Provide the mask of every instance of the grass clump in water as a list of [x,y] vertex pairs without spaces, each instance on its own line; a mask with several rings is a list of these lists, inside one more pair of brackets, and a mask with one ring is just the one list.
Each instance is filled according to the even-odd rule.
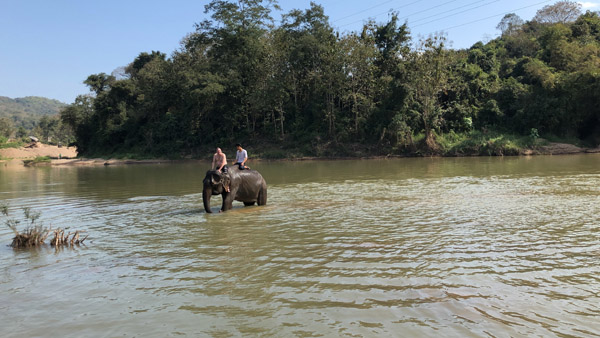
[[[18,231],[17,227],[22,221],[17,219],[9,218],[4,223],[14,232],[15,236],[10,246],[14,248],[20,248],[37,246],[44,243],[45,239],[49,236],[50,230],[45,228],[41,225],[35,224],[40,216],[40,212],[31,212],[30,208],[23,208],[24,217],[28,227],[23,231]],[[4,204],[0,206],[0,212],[7,217],[9,216],[8,206]]]
[[[9,209],[7,204],[0,204],[0,212],[6,217],[5,224],[13,231],[15,235],[10,246],[14,248],[27,248],[39,246],[43,244],[50,234],[54,233],[54,237],[51,241],[51,245],[56,247],[63,246],[72,246],[82,244],[89,237],[80,238],[81,231],[70,232],[65,235],[64,229],[59,228],[54,230],[50,228],[46,228],[41,224],[36,223],[42,213],[32,211],[27,207],[23,209],[24,220],[9,218]],[[19,231],[17,228],[20,223],[25,223],[26,227],[24,231]]]

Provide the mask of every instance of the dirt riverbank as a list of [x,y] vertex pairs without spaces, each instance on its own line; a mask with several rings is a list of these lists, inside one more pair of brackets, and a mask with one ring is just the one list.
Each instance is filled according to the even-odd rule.
[[[143,160],[125,159],[81,158],[76,158],[77,152],[75,147],[60,147],[42,144],[38,143],[35,147],[27,148],[23,147],[17,148],[0,149],[0,156],[6,159],[32,159],[41,156],[48,156],[52,158],[51,165],[60,166],[85,166],[147,164],[160,164],[193,161],[198,161],[198,159],[183,159],[179,160],[157,159],[147,159]],[[550,143],[531,149],[525,149],[519,154],[524,156],[535,155],[559,155],[589,153],[600,153],[600,147],[594,148],[583,148],[571,144],[559,143]],[[364,156],[324,157],[305,157],[281,159],[274,160],[293,161],[330,160],[373,159],[407,157],[401,155],[390,155],[386,156]],[[251,161],[260,161],[265,160],[258,158],[251,158]]]
[[74,159],[53,159],[51,162],[52,165],[63,166],[95,166],[102,165],[106,166],[111,165],[120,165],[143,164],[152,164],[171,163],[189,161],[194,161],[192,160],[170,160],[162,159],[140,160],[109,159],[95,158],[96,159],[76,158]]
[[39,143],[27,147],[11,148],[0,149],[0,157],[7,159],[32,159],[39,157],[47,156],[53,158],[75,158],[77,155],[77,151],[76,147],[61,147]]

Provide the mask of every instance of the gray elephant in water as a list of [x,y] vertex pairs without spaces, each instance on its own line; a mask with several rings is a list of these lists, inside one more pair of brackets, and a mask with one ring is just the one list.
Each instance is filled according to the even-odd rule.
[[[204,208],[207,213],[211,213],[210,204],[211,195],[221,195],[223,200],[221,211],[226,211],[232,209],[232,204],[234,200],[243,202],[246,207],[256,203],[259,205],[266,205],[267,201],[267,183],[258,171],[248,169],[240,170],[236,165],[228,170],[227,174],[222,173],[215,170],[209,170],[206,175],[203,181],[203,200]],[[229,187],[229,192],[227,192],[225,187]]]

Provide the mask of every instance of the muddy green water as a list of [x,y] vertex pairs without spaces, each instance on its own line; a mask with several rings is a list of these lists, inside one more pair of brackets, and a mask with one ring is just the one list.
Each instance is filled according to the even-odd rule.
[[[562,336],[592,337],[600,334],[600,155],[562,157],[425,159],[251,163],[268,180],[268,206],[245,208],[237,201],[232,212],[206,215],[201,206],[201,185],[207,163],[97,167],[54,167],[26,168],[16,165],[0,166],[0,200],[10,204],[13,216],[20,216],[22,206],[41,211],[43,224],[89,231],[87,246],[56,251],[48,245],[36,250],[14,250],[8,246],[13,234],[4,224],[0,228],[0,331],[2,337],[81,337],[254,336],[299,337],[320,336],[479,337]],[[213,198],[213,210],[218,210],[220,197]]]

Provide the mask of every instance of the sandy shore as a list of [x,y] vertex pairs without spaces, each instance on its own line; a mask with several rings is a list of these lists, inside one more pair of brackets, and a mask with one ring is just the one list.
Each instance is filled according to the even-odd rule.
[[119,165],[142,164],[152,164],[171,163],[187,161],[191,160],[166,160],[162,159],[142,160],[134,160],[106,159],[98,158],[92,159],[80,158],[78,159],[53,159],[51,162],[52,165],[61,166],[93,166],[102,165],[106,166],[111,165]]
[[52,158],[75,158],[77,155],[77,151],[76,147],[61,147],[39,143],[38,143],[31,147],[9,148],[4,149],[0,149],[0,155],[2,158],[13,159],[31,159],[42,156],[48,156]]

